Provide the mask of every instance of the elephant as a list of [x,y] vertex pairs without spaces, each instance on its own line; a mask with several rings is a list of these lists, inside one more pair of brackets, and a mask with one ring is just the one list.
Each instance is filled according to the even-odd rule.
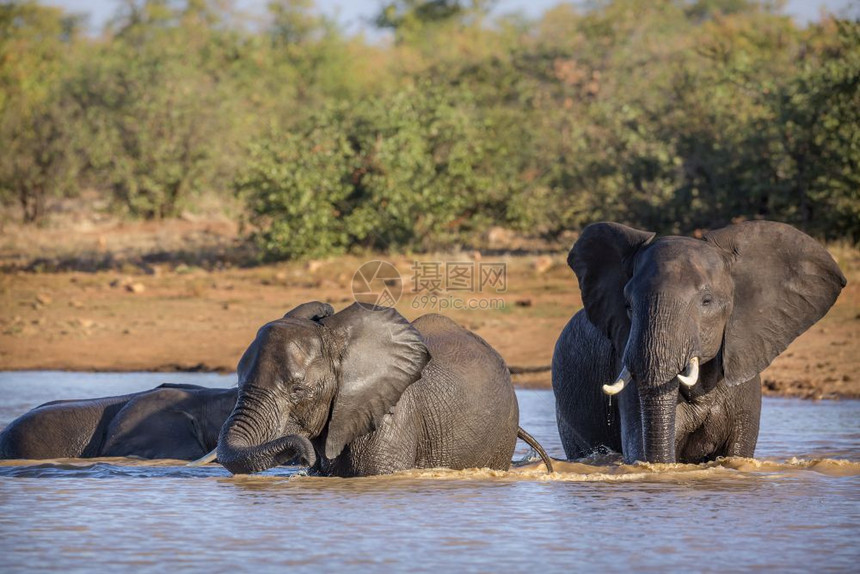
[[164,384],[151,390],[119,396],[81,400],[65,400],[49,402],[33,409],[10,423],[0,434],[0,459],[30,459],[116,457],[165,458],[193,460],[210,451],[216,444],[221,427],[236,403],[237,388],[223,389],[209,388],[185,384]]
[[578,279],[584,308],[573,316],[557,339],[552,362],[552,380],[559,433],[569,460],[608,450],[622,453],[625,462],[698,463],[725,456],[753,457],[758,436],[761,406],[760,373],[796,338],[827,313],[847,281],[829,253],[811,237],[786,224],[766,221],[748,221],[708,232],[701,237],[661,236],[612,222],[587,225],[569,252],[568,263]]
[[550,469],[552,465],[542,448],[518,426],[518,404],[508,369],[499,354],[483,339],[440,314],[427,314],[410,323],[394,309],[356,303],[336,313],[329,304],[309,301],[262,327],[240,360],[237,370],[239,390],[236,406],[222,428],[216,450],[218,462],[233,474],[250,474],[299,458],[316,475],[348,477],[388,474],[407,469],[436,467],[509,469],[518,435],[536,449]]

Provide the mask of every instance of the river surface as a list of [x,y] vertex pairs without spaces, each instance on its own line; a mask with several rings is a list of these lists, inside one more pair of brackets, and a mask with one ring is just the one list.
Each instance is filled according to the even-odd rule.
[[[859,571],[860,553],[860,401],[820,402],[765,398],[756,459],[731,459],[704,465],[623,465],[614,457],[558,465],[557,473],[546,475],[535,463],[507,472],[475,471],[414,471],[387,477],[348,479],[307,477],[298,468],[281,467],[256,476],[234,478],[217,464],[189,469],[180,461],[142,461],[123,459],[0,462],[0,571],[46,570],[69,571],[256,571],[414,572],[707,571]],[[49,400],[116,395],[151,388],[165,381],[228,387],[236,378],[211,374],[101,374],[26,372],[0,374],[0,428],[29,409]],[[552,392],[519,390],[521,422],[555,457],[564,458],[555,425]],[[520,442],[515,459],[529,450]]]

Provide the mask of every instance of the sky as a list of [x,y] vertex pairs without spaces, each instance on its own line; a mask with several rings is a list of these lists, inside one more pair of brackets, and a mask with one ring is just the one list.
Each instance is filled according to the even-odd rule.
[[[337,19],[349,33],[373,28],[369,22],[382,4],[384,0],[316,0],[316,5],[320,11]],[[787,0],[785,11],[802,23],[817,19],[823,6],[830,12],[840,13],[846,11],[856,17],[860,11],[858,0]],[[113,14],[119,4],[119,0],[41,0],[46,4],[60,6],[73,13],[88,14],[90,27],[94,31],[98,31]],[[495,14],[501,14],[518,12],[530,16],[538,16],[547,9],[562,2],[558,0],[498,0],[493,10]],[[237,0],[236,5],[243,9],[262,11],[268,0]],[[570,2],[576,4],[583,2]]]

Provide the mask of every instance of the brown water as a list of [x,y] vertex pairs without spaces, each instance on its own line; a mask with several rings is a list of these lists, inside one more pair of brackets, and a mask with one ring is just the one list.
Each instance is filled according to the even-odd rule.
[[[860,556],[860,401],[810,403],[794,400],[765,399],[757,459],[731,459],[705,465],[623,465],[614,457],[559,464],[556,474],[546,475],[535,463],[507,472],[429,470],[377,478],[347,479],[307,477],[297,468],[281,467],[256,476],[234,478],[217,464],[191,469],[179,461],[152,462],[123,459],[48,461],[8,461],[0,463],[0,570],[126,570],[162,572],[167,568],[193,571],[276,570],[518,572],[575,570],[698,571],[752,570],[857,571]],[[234,378],[211,375],[0,373],[0,428],[28,408],[52,399],[121,394],[169,381],[229,387]],[[557,458],[563,455],[555,427],[552,395],[549,391],[520,391],[521,421]],[[520,444],[518,457],[528,449]]]

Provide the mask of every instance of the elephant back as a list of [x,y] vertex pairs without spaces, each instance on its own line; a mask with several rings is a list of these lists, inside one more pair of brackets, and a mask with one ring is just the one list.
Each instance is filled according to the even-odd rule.
[[64,458],[86,458],[100,456],[106,429],[117,412],[135,395],[127,395],[94,399],[53,401],[35,408],[10,423],[0,434],[0,459],[41,459]]
[[485,340],[446,317],[436,314],[427,314],[412,322],[430,351],[431,359],[422,372],[422,378],[406,391],[419,405],[419,412],[423,413],[423,426],[431,436],[425,437],[431,451],[428,456],[437,466],[440,458],[451,468],[484,467],[507,468],[515,447],[518,422],[518,408],[516,396],[507,366],[501,356]]

